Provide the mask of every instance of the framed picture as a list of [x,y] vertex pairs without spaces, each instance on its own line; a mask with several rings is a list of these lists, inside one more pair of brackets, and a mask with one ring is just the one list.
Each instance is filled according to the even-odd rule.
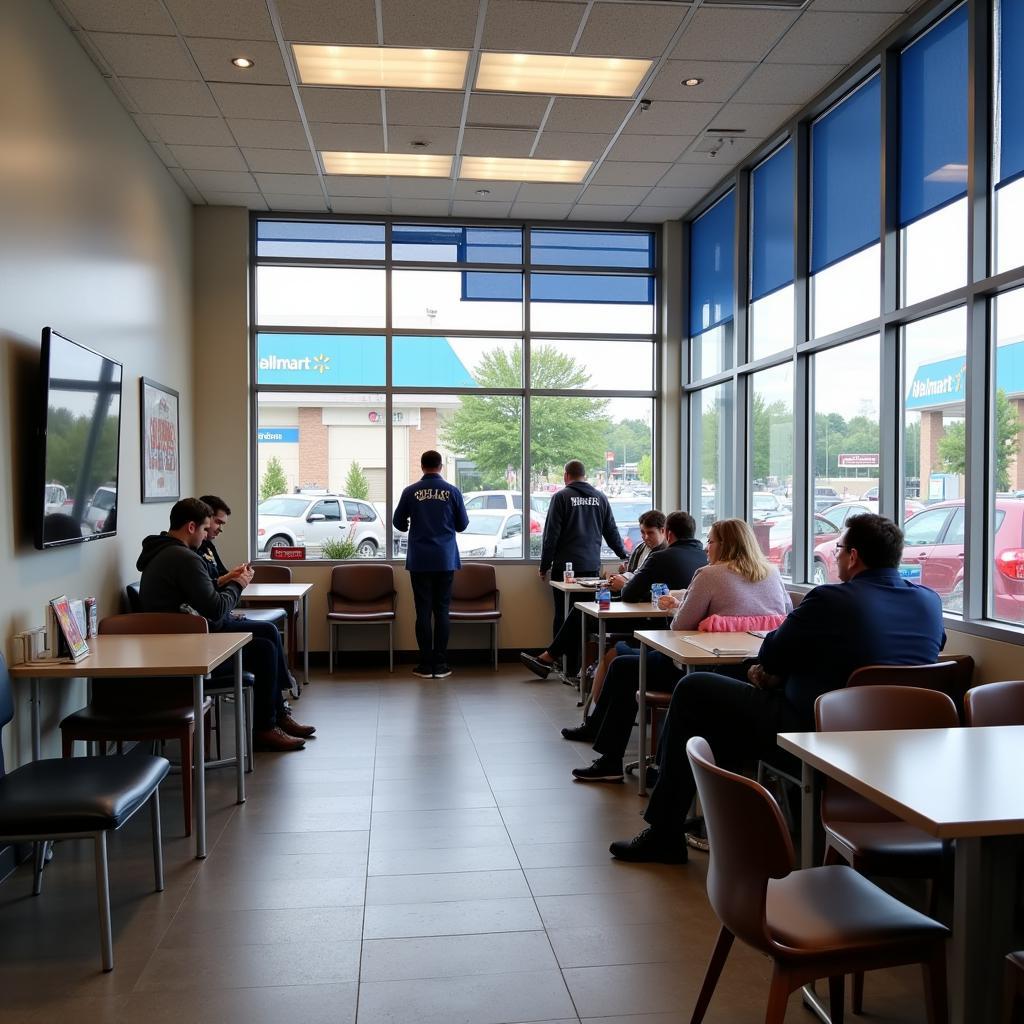
[[141,388],[141,499],[143,503],[175,502],[180,496],[179,427],[179,392],[144,377],[140,380]]

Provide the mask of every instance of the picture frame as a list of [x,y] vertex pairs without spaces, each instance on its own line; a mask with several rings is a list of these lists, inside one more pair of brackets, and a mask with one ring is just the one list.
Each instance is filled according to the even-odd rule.
[[180,498],[180,459],[179,392],[146,377],[140,377],[140,478],[142,503],[174,502]]

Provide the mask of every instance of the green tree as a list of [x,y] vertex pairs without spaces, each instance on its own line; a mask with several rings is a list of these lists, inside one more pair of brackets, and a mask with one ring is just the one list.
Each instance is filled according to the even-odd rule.
[[347,475],[343,493],[351,497],[364,500],[369,500],[369,485],[366,477],[358,461],[353,461]]
[[615,451],[615,464],[622,465],[628,462],[639,462],[642,454],[651,452],[652,442],[651,427],[642,419],[625,419],[615,423],[610,423],[609,429],[604,441],[606,451]]
[[753,400],[753,439],[754,445],[753,468],[753,479],[760,482],[772,477],[787,481],[792,478],[793,422],[792,410],[789,403],[780,399],[767,404],[762,395],[755,393]]
[[287,490],[287,482],[282,464],[277,456],[272,456],[269,461],[260,484],[260,501],[265,500],[271,496],[283,493]]
[[637,472],[640,481],[648,484],[652,484],[652,461],[650,453],[644,453],[639,462]]
[[[463,395],[458,409],[440,426],[440,441],[450,450],[474,461],[483,487],[505,487],[508,466],[519,468],[522,458],[522,399],[515,395]],[[605,400],[582,397],[539,397],[532,400],[530,445],[533,476],[542,477],[563,466],[569,458],[580,458],[589,469],[603,469],[604,440],[608,427]],[[550,346],[534,346],[531,356],[531,373],[534,387],[576,391],[589,385],[589,374],[570,357]],[[512,353],[502,349],[489,350],[472,371],[481,389],[522,388],[522,352],[518,346]]]
[[[996,486],[998,490],[1008,490],[1010,485],[1009,464],[1019,448],[1020,421],[1014,408],[1003,389],[998,389],[996,394],[995,431]],[[946,426],[938,445],[938,452],[943,469],[947,472],[966,475],[966,429],[964,421],[956,421]],[[922,491],[926,484],[922,480]]]

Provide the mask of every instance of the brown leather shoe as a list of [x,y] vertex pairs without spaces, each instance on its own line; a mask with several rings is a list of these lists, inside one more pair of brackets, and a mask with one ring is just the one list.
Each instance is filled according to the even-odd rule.
[[277,724],[280,730],[289,736],[304,739],[312,736],[316,730],[314,726],[304,725],[299,724],[289,715],[278,716]]
[[287,752],[303,749],[305,744],[304,740],[287,735],[278,725],[273,728],[254,732],[253,737],[254,749],[258,751]]

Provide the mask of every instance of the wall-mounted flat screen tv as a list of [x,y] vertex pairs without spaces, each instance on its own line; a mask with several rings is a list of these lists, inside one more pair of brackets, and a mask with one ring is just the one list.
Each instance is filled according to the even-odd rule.
[[47,326],[42,332],[40,417],[36,452],[35,545],[40,549],[110,537],[116,533],[122,368],[121,364],[67,338]]

